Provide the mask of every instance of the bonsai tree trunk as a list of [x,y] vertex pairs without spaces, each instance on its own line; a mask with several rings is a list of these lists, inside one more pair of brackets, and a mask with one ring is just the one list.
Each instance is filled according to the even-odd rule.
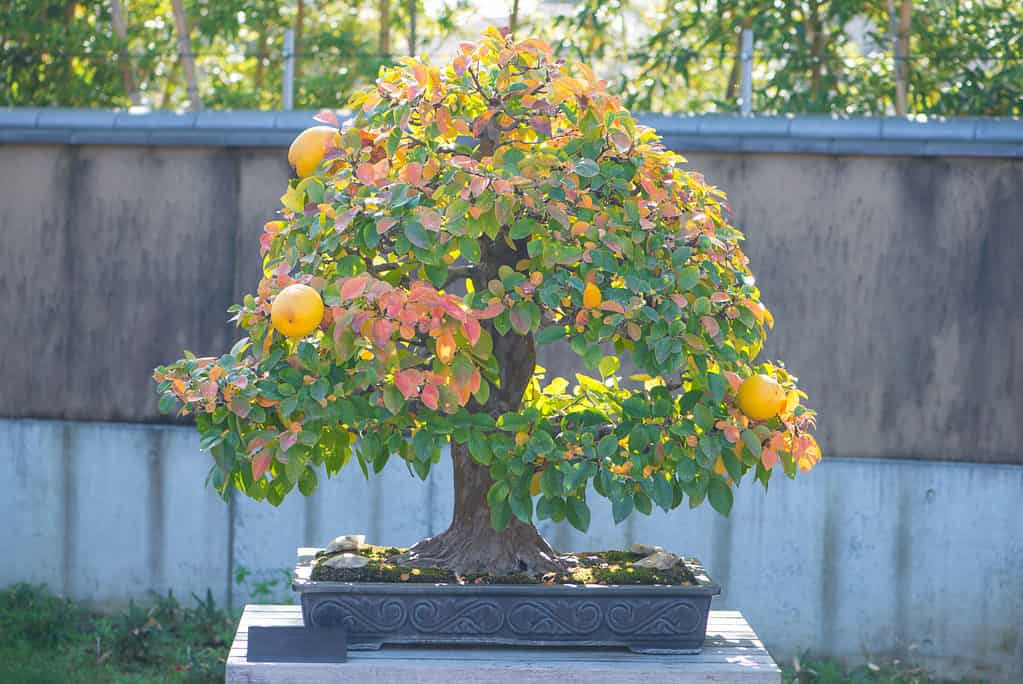
[[[466,446],[452,442],[451,453],[454,470],[454,511],[450,527],[439,535],[420,541],[396,560],[403,565],[444,568],[459,575],[476,574],[503,575],[521,574],[540,575],[565,569],[553,549],[532,524],[525,524],[513,516],[505,530],[497,531],[492,528],[486,496],[492,484],[488,469],[473,461]],[[531,334],[523,336],[512,331],[502,336],[488,323],[487,328],[494,341],[494,354],[500,366],[500,385],[492,391],[487,405],[470,404],[470,410],[498,415],[520,409],[523,393],[534,371],[536,358],[534,340]],[[477,290],[484,290],[488,281],[495,278],[501,265],[512,265],[526,256],[523,244],[513,249],[499,237],[497,241],[481,240],[481,261],[473,280]]]

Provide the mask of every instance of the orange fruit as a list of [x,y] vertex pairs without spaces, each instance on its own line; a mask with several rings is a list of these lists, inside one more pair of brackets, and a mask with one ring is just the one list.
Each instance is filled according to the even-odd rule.
[[542,471],[538,471],[533,474],[530,483],[530,496],[538,496],[541,492],[541,488],[540,483],[542,475]]
[[315,126],[305,130],[295,138],[288,150],[288,161],[299,177],[305,177],[314,173],[319,167],[324,158],[326,142],[333,136],[338,145],[340,140],[340,134],[336,128],[329,126]]
[[296,283],[288,286],[281,291],[274,300],[271,307],[271,322],[274,328],[287,337],[304,337],[317,329],[323,317],[324,307],[320,294],[313,288],[303,284]]
[[761,421],[767,420],[777,415],[785,405],[786,395],[784,390],[776,380],[764,374],[758,374],[745,379],[740,386],[737,397],[740,410],[748,417],[754,420]]
[[584,288],[583,295],[583,305],[587,308],[596,308],[602,303],[602,293],[598,286],[593,283],[587,283]]

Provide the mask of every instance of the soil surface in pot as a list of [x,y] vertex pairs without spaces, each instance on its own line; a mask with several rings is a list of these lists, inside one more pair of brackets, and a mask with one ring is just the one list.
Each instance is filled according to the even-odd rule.
[[322,555],[316,559],[311,574],[312,581],[424,583],[487,584],[582,584],[611,585],[665,585],[686,586],[697,585],[695,579],[681,561],[665,570],[632,566],[634,562],[644,559],[644,555],[625,551],[610,551],[567,553],[559,556],[568,568],[565,573],[553,573],[539,577],[524,574],[504,576],[478,575],[460,577],[447,570],[428,568],[409,568],[388,561],[406,550],[402,548],[364,545],[356,553],[369,559],[369,564],[358,568],[336,568],[325,564],[331,555]]

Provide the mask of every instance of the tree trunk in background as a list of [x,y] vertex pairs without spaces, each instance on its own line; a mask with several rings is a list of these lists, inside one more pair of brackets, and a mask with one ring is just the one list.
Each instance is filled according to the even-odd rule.
[[907,99],[908,101],[909,54],[912,6],[912,0],[902,0],[899,13],[899,23],[896,41],[896,80],[897,86],[896,111],[898,115],[903,116],[908,113]]
[[408,0],[407,6],[409,18],[408,49],[409,56],[413,57],[416,55],[417,39],[417,0]]
[[301,75],[301,55],[303,51],[303,29],[305,9],[304,4],[304,0],[297,0],[297,7],[295,25],[295,35],[294,74],[295,89],[298,90],[297,85]]
[[378,49],[381,57],[389,56],[391,51],[390,42],[390,4],[389,0],[379,0],[379,20],[380,24],[379,31]]
[[[523,523],[513,516],[508,526],[500,532],[492,529],[486,496],[492,484],[488,469],[474,462],[466,446],[452,442],[451,451],[454,470],[454,510],[451,525],[445,532],[417,543],[396,560],[405,565],[443,568],[460,575],[473,574],[507,575],[520,574],[539,575],[564,569],[554,551],[533,525]],[[522,336],[512,331],[501,336],[488,321],[486,326],[494,341],[493,353],[500,366],[500,385],[493,390],[485,408],[470,402],[469,411],[489,413],[495,415],[520,409],[524,391],[535,370],[535,346],[532,334]],[[528,256],[523,240],[513,249],[499,237],[497,241],[481,238],[481,261],[472,281],[478,291],[482,291],[490,280],[497,278],[498,270],[502,265],[511,265]]]
[[265,27],[261,26],[258,33],[257,41],[258,45],[257,54],[257,61],[254,76],[254,86],[257,96],[260,94],[263,85],[265,65],[264,64],[266,57],[266,42]]
[[132,72],[130,56],[126,48],[127,42],[127,36],[126,21],[120,0],[111,0],[111,7],[112,27],[114,32],[121,44],[118,51],[118,61],[126,93],[132,105],[136,107],[139,103],[139,96]]
[[817,0],[810,0],[810,11],[804,23],[811,60],[811,94],[815,105],[819,103],[822,95],[822,81],[824,38],[819,12],[820,6]]
[[742,61],[742,41],[743,31],[752,27],[752,17],[748,16],[741,20],[738,33],[735,38],[734,47],[734,58],[732,68],[729,75],[725,98],[726,102],[731,102],[736,99],[736,91],[738,87],[741,73]]
[[184,72],[190,108],[199,111],[202,107],[199,95],[194,56],[192,52],[191,42],[187,19],[183,5],[183,0],[172,0],[172,5],[176,27],[179,56]]
[[512,7],[509,16],[509,29],[513,36],[516,32],[518,27],[519,4],[519,0],[513,0]]

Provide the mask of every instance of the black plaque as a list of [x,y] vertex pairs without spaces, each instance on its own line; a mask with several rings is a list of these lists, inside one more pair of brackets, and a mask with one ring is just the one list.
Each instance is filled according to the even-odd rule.
[[346,661],[347,649],[347,630],[342,627],[268,626],[250,626],[248,630],[247,658],[248,662],[341,663]]

